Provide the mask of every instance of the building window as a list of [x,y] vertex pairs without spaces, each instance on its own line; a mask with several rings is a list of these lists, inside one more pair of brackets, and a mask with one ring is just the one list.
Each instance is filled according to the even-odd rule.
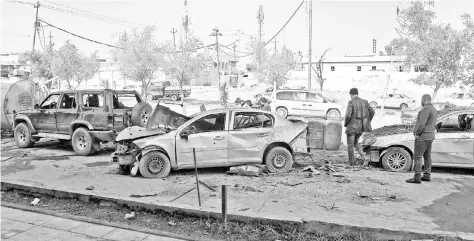
[[361,71],[361,66],[357,66],[357,71]]
[[371,70],[374,71],[376,70],[376,66],[372,66]]
[[335,71],[335,66],[331,66],[331,71]]

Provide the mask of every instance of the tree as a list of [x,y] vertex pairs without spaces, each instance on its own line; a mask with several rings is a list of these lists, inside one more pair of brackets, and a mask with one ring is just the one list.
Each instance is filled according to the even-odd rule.
[[262,71],[257,75],[260,75],[260,79],[265,83],[272,85],[276,82],[277,88],[281,87],[289,78],[289,72],[293,69],[297,62],[295,59],[294,53],[285,46],[283,46],[280,51],[278,51],[272,55],[269,59],[262,63]]
[[[258,43],[260,43],[259,45],[261,44],[262,40],[262,26],[264,22],[264,16],[263,5],[259,5],[259,9],[257,14],[257,18],[259,26],[258,33]],[[263,59],[261,58],[264,56],[260,56],[256,59],[257,61],[257,69],[259,69]]]
[[421,75],[416,78],[412,79],[415,83],[431,86],[434,90],[433,95],[434,98],[441,87],[447,87],[451,86],[460,80],[464,72],[461,58],[461,54],[464,48],[464,41],[459,32],[453,29],[449,25],[434,23],[435,13],[425,9],[424,3],[416,1],[411,3],[409,7],[400,11],[398,17],[400,28],[396,29],[401,38],[394,39],[386,49],[388,55],[399,54],[406,55],[405,65],[409,67],[413,66],[425,69],[428,73]]
[[323,91],[323,88],[325,80],[323,77],[323,69],[325,57],[326,53],[331,49],[326,49],[322,55],[320,57],[316,64],[316,70],[313,65],[311,67],[316,74],[317,78],[317,81],[320,86],[320,90]]
[[189,85],[191,82],[191,80],[198,78],[202,70],[206,69],[206,65],[209,60],[204,52],[200,50],[195,50],[203,47],[203,42],[195,36],[188,30],[188,36],[186,37],[187,41],[181,44],[181,51],[174,51],[173,44],[172,42],[167,42],[165,46],[166,46],[165,62],[166,62],[164,70],[165,70],[166,74],[178,82],[180,89],[182,93],[181,96],[182,96],[181,100],[183,104],[183,85]]
[[471,85],[474,89],[474,22],[469,14],[463,14],[462,18],[465,28],[462,33],[462,39],[464,48],[462,52],[462,63],[464,68],[464,72],[462,78],[462,82],[466,85]]
[[48,46],[43,52],[38,51],[26,53],[33,65],[31,77],[39,78],[41,79],[48,80],[54,77],[51,66],[54,55],[55,54],[53,49],[52,46]]
[[95,53],[88,57],[79,52],[78,48],[73,44],[68,41],[66,41],[64,45],[58,49],[58,50],[53,56],[51,63],[51,69],[53,74],[58,77],[61,81],[65,81],[69,90],[76,89],[83,81],[91,78],[98,72],[99,68],[99,64],[96,60],[96,56]]
[[113,55],[118,61],[121,74],[127,79],[131,79],[140,83],[142,96],[145,97],[157,71],[164,66],[163,47],[157,44],[155,38],[155,29],[152,25],[141,30],[134,29],[131,34],[127,34],[126,32],[120,36],[116,44],[119,48],[113,51]]
[[[247,48],[248,52],[252,53],[256,53],[251,56],[251,61],[253,65],[257,66],[257,78],[262,77],[261,72],[265,61],[267,61],[270,55],[267,49],[265,49],[265,42],[260,40],[256,37],[251,37],[249,42],[248,43]],[[258,79],[259,82],[265,81],[262,79]]]

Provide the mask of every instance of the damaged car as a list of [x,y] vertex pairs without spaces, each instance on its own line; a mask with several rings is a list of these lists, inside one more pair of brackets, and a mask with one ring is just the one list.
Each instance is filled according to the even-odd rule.
[[[438,116],[436,126],[436,138],[432,144],[432,150],[431,154],[432,158],[433,166],[465,168],[474,168],[474,129],[472,124],[474,116],[474,108],[461,108],[457,107],[438,111]],[[407,125],[400,124],[400,125],[387,126],[376,129],[369,133],[365,133],[361,139],[361,143],[364,149],[370,157],[370,161],[381,163],[385,170],[398,172],[411,170],[413,166],[414,143],[415,139],[413,133],[414,123]]]
[[171,170],[190,169],[195,168],[194,157],[198,168],[219,167],[227,167],[251,164],[265,164],[270,172],[288,172],[292,166],[294,155],[299,152],[307,152],[306,135],[307,124],[301,123],[293,123],[273,113],[257,109],[228,108],[224,109],[217,109],[201,112],[192,117],[188,117],[175,112],[166,107],[157,105],[148,122],[146,128],[136,127],[127,128],[116,137],[116,150],[111,156],[112,162],[118,163],[122,171],[135,175],[139,172],[144,178],[162,178],[168,176]]

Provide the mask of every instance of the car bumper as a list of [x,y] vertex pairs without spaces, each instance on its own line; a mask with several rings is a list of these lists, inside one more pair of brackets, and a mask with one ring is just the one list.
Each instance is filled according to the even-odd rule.
[[117,135],[115,131],[113,130],[109,130],[111,131],[89,131],[90,134],[94,137],[98,139],[103,142],[105,142],[114,141]]
[[130,154],[124,154],[115,152],[111,154],[111,162],[118,163],[116,164],[123,165],[130,165],[134,163],[135,161],[132,155]]

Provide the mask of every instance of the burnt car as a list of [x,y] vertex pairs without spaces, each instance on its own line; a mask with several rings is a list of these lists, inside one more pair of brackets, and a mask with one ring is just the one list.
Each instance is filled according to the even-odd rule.
[[199,113],[192,117],[187,117],[172,111],[166,107],[157,105],[145,128],[134,127],[128,128],[119,134],[116,139],[116,150],[111,156],[112,162],[116,162],[124,172],[135,174],[139,171],[144,178],[160,178],[168,176],[171,170],[188,169],[194,168],[194,151],[198,168],[213,167],[226,167],[250,164],[265,164],[270,172],[286,172],[291,169],[295,153],[302,152],[307,152],[306,137],[306,123],[293,123],[273,113],[257,109],[230,108],[210,110]]
[[[409,109],[402,109],[401,114],[401,120],[403,124],[407,124],[416,121],[416,120],[418,113],[422,108],[422,106],[418,106],[420,107]],[[453,104],[448,102],[435,102],[431,104],[439,111],[442,110],[456,107],[457,106]]]
[[149,116],[152,111],[152,107],[147,103],[142,101],[139,95],[136,91],[120,91],[105,89],[103,90],[71,90],[56,92],[52,93],[45,98],[40,105],[36,105],[34,109],[21,111],[14,114],[14,136],[17,146],[24,148],[33,146],[36,141],[45,137],[67,141],[71,140],[74,151],[80,155],[89,155],[94,153],[100,146],[100,142],[114,141],[117,133],[132,125],[136,125],[145,126]]
[[[472,124],[474,116],[474,108],[460,108],[455,108],[438,111],[438,117],[436,125],[436,138],[433,142],[432,147],[432,156],[433,166],[453,167],[464,168],[474,168],[474,129]],[[361,143],[364,149],[370,157],[370,162],[381,162],[384,169],[391,171],[407,171],[411,170],[413,164],[414,142],[413,125],[394,125],[380,128],[374,130],[370,133],[365,133],[361,139]]]

